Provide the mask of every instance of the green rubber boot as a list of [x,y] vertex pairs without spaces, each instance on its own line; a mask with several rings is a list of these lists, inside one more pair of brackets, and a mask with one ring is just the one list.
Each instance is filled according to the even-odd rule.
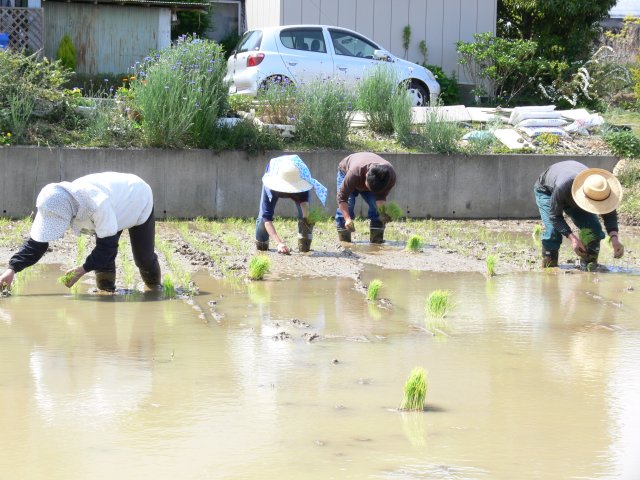
[[97,287],[98,289],[110,292],[114,292],[116,288],[115,287],[115,282],[116,276],[115,272],[96,272],[95,274]]

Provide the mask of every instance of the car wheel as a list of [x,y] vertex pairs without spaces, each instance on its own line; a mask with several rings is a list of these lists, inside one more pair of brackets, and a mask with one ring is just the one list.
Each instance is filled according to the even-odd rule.
[[424,106],[428,106],[430,98],[428,90],[421,84],[414,81],[409,84],[407,88],[412,101],[412,105],[420,107]]

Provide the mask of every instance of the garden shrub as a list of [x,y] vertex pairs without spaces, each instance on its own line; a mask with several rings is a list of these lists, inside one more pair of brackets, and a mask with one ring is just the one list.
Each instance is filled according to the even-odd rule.
[[317,80],[301,86],[297,91],[297,114],[295,118],[296,136],[301,142],[313,146],[340,149],[345,146],[353,113],[354,96],[347,88],[343,82],[337,81],[325,81]]
[[392,100],[396,92],[399,87],[399,83],[393,70],[386,65],[380,64],[358,85],[357,92],[357,103],[358,107],[364,114],[371,129],[378,133],[384,133],[388,134],[394,131],[393,121]]
[[443,69],[436,65],[423,65],[432,72],[440,85],[441,89],[439,100],[443,105],[457,105],[460,101],[460,91],[455,71],[452,71],[451,76],[447,76]]
[[210,146],[217,119],[227,110],[228,84],[224,79],[226,68],[221,47],[213,42],[192,37],[181,37],[175,46],[164,49],[150,57],[146,57],[143,63],[136,65],[134,78],[131,82],[130,88],[133,99],[131,108],[138,111],[142,119],[142,129],[147,145],[155,147],[190,147],[205,148]]
[[640,158],[640,139],[633,132],[626,130],[622,131],[611,131],[605,132],[604,137],[607,144],[614,154],[617,156],[625,158]]
[[458,141],[460,140],[462,130],[459,125],[455,122],[444,121],[440,112],[436,110],[431,110],[427,115],[426,123],[415,126],[415,134],[411,137],[411,141],[406,146],[415,148],[421,152],[430,153],[451,154],[459,151]]
[[257,98],[258,104],[257,109],[257,113],[265,123],[292,125],[297,112],[296,91],[296,86],[292,83],[290,79],[279,76],[275,76],[264,81],[258,91]]
[[65,34],[62,38],[56,53],[56,59],[59,60],[61,65],[71,71],[76,71],[76,50],[72,40],[69,34]]
[[283,138],[277,133],[269,129],[261,129],[251,121],[245,120],[234,126],[217,126],[212,133],[211,143],[210,148],[216,151],[229,150],[237,149],[246,151],[252,153],[263,152],[267,150],[282,150],[284,146]]

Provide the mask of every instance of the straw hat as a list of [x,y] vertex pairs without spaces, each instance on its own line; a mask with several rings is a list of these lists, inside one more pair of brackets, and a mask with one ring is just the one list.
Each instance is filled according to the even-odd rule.
[[309,177],[308,168],[306,172],[301,171],[302,166],[307,167],[302,162],[297,155],[287,155],[289,156],[278,157],[271,160],[269,170],[262,178],[262,182],[268,189],[279,192],[290,193],[295,193],[304,192],[313,188],[313,184],[302,177],[305,176]]
[[572,185],[572,196],[577,205],[584,210],[596,214],[602,215],[611,212],[616,209],[622,198],[622,188],[620,183],[616,177],[610,172],[599,168],[589,168],[579,173],[575,178]]
[[36,201],[37,213],[31,228],[30,235],[32,239],[38,242],[50,242],[63,237],[65,232],[69,227],[73,218],[72,198],[70,194],[58,184],[47,184],[41,191],[38,196]]

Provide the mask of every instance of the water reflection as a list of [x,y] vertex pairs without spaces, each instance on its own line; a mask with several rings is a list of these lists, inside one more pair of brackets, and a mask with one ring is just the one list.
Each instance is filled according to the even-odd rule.
[[[377,277],[385,283],[381,294],[393,303],[387,310],[369,303],[350,279],[298,279],[229,285],[203,276],[195,278],[205,294],[194,299],[201,308],[221,315],[203,318],[186,302],[108,299],[62,295],[63,289],[46,283],[49,272],[28,284],[24,294],[0,300],[0,418],[4,434],[0,438],[0,472],[11,471],[13,478],[77,478],[364,478],[536,479],[541,478],[639,478],[637,451],[640,440],[640,333],[638,322],[640,278],[614,274],[529,273],[498,276],[489,281],[482,275],[373,270],[363,273],[364,284]],[[416,365],[430,371],[425,413],[397,412],[405,379]],[[433,289],[450,289],[455,306],[437,326],[447,334],[441,339],[426,331],[425,299]]]

